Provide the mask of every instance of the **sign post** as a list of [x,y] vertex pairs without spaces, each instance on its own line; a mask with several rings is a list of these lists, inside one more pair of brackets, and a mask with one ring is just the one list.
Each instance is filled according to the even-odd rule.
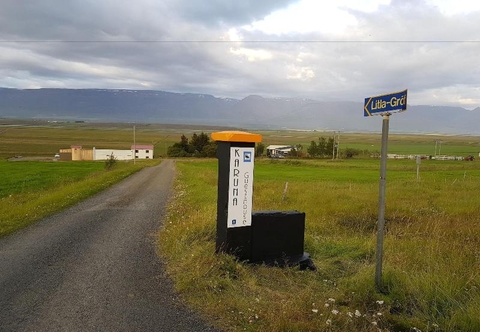
[[416,178],[418,182],[420,178],[419,176],[419,172],[421,161],[421,156],[416,156],[416,167],[417,165],[416,172]]
[[254,165],[255,143],[261,142],[262,135],[238,131],[212,132],[212,139],[217,142],[218,174],[217,220],[216,252],[224,252],[235,255],[242,260],[248,260],[251,256],[251,234],[253,195],[253,177]]
[[377,291],[382,291],[383,287],[382,275],[383,253],[384,232],[385,220],[385,204],[386,182],[386,172],[388,143],[389,123],[390,115],[395,112],[401,112],[407,110],[407,90],[404,91],[365,98],[364,111],[364,116],[382,115],[383,118],[382,131],[381,164],[380,171],[379,194],[379,207],[377,225],[377,238],[376,261],[375,284]]

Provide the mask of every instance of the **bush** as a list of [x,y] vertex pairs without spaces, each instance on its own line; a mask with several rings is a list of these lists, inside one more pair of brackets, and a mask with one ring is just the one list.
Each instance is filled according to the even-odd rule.
[[112,169],[117,163],[117,159],[113,154],[113,152],[105,162],[105,169],[108,170]]

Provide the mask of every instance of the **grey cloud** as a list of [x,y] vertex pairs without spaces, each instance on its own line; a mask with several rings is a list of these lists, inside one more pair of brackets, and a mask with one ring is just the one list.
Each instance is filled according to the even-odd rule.
[[276,10],[286,7],[291,4],[299,1],[297,0],[212,0],[208,1],[200,0],[171,0],[174,5],[185,19],[191,20],[205,24],[214,26],[223,24],[230,25],[241,25],[249,23],[255,20],[261,19],[265,16]]
[[[140,2],[124,1],[61,1],[57,0],[27,1],[3,0],[0,16],[0,40],[51,40],[90,41],[94,42],[0,43],[0,86],[25,88],[30,85],[81,88],[141,88],[213,94],[219,96],[242,98],[250,94],[291,97],[297,96],[324,99],[360,100],[369,95],[408,87],[420,97],[422,92],[457,86],[476,86],[480,72],[477,66],[480,42],[461,42],[465,40],[477,40],[480,29],[480,13],[445,17],[435,8],[418,1],[414,2],[395,1],[373,13],[350,11],[359,21],[359,26],[353,28],[335,41],[331,36],[318,33],[278,35],[270,35],[255,31],[243,31],[241,26],[266,15],[275,9],[287,6],[293,1],[223,1],[144,0]],[[232,42],[218,42],[230,27],[236,27],[245,39],[259,41],[254,43]],[[266,59],[254,58],[241,52],[267,52],[271,57]],[[186,42],[186,40],[208,40],[212,42]],[[446,43],[441,40],[456,40],[460,42]],[[151,40],[163,42],[134,42]],[[418,42],[426,40],[438,42]],[[325,42],[306,42],[314,40]]]

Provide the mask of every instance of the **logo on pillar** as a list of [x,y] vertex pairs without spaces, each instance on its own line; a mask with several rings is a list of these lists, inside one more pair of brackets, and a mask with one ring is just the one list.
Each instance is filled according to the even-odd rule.
[[251,224],[253,181],[254,155],[254,147],[231,147],[230,154],[229,194],[227,216],[228,223],[227,228],[236,227],[250,226]]

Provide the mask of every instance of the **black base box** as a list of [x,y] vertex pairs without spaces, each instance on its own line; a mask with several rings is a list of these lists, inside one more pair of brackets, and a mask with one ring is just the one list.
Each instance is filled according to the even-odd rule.
[[304,242],[305,220],[305,213],[296,211],[263,211],[259,212],[253,212],[252,217],[251,262],[263,262],[270,263],[275,260],[281,265],[288,264],[290,260],[298,261],[304,257]]

